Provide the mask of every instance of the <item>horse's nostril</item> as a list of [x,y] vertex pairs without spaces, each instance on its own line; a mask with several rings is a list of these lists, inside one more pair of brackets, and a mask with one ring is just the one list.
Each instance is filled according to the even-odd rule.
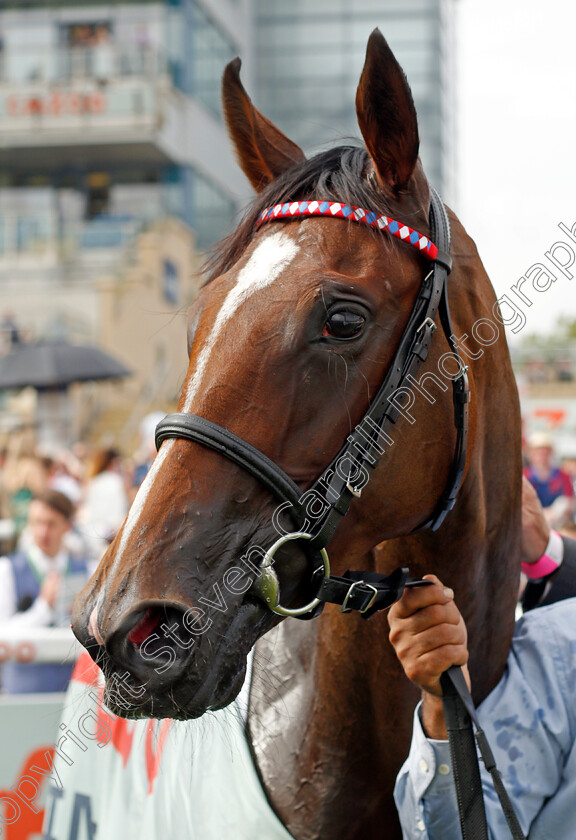
[[127,631],[124,637],[124,648],[131,661],[140,665],[152,662],[158,663],[165,660],[172,664],[178,662],[182,663],[187,657],[190,648],[194,642],[194,637],[187,633],[184,624],[184,609],[172,605],[168,606],[162,603],[150,605],[132,618],[136,621]]
[[109,656],[119,667],[127,669],[137,679],[146,683],[149,688],[154,685],[160,686],[173,681],[180,677],[188,662],[192,645],[185,635],[185,627],[183,622],[185,610],[177,606],[159,602],[141,606],[125,617],[123,622],[107,640],[106,649]]
[[128,641],[135,647],[140,647],[165,620],[166,616],[165,610],[157,607],[149,607],[139,621],[128,635]]

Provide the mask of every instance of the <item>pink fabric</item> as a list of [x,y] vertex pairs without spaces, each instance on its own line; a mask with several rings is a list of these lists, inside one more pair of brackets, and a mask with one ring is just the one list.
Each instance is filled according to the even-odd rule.
[[558,568],[559,564],[555,562],[552,558],[545,554],[534,564],[522,563],[522,570],[530,579],[538,579],[546,576],[550,574]]
[[529,579],[540,579],[552,573],[561,565],[563,558],[563,544],[561,536],[555,530],[551,530],[547,547],[545,552],[539,560],[535,563],[522,563],[522,571]]

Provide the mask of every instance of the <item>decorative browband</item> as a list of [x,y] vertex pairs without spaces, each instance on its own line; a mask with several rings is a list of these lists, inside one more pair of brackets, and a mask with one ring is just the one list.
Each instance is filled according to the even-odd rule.
[[257,219],[256,227],[268,222],[278,220],[310,216],[324,216],[352,220],[387,232],[418,249],[425,257],[432,261],[438,257],[438,250],[436,246],[430,239],[411,228],[393,219],[377,213],[350,205],[332,201],[320,200],[281,203],[264,209]]

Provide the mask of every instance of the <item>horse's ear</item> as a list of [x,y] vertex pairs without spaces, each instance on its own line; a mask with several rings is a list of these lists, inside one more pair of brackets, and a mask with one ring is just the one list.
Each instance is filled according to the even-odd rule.
[[405,188],[417,163],[419,142],[416,111],[406,76],[379,30],[375,29],[369,38],[364,66],[356,96],[356,107],[358,122],[368,151],[371,157],[380,183],[388,194],[396,195]]
[[223,108],[229,132],[235,147],[239,164],[255,190],[259,192],[277,177],[292,166],[305,160],[304,152],[288,138],[254,107],[240,80],[241,60],[237,58],[227,65],[223,76],[222,89]]

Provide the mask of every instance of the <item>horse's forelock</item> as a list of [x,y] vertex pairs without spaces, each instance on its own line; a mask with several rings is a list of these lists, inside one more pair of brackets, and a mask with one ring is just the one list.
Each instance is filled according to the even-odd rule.
[[323,199],[348,203],[385,214],[391,212],[386,197],[373,180],[367,176],[370,170],[370,159],[364,147],[347,145],[336,147],[320,153],[289,169],[257,195],[247,208],[240,223],[232,233],[216,244],[205,265],[206,284],[227,271],[237,262],[251,240],[256,230],[256,221],[261,211],[267,207],[289,201]]

